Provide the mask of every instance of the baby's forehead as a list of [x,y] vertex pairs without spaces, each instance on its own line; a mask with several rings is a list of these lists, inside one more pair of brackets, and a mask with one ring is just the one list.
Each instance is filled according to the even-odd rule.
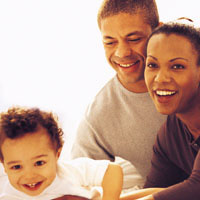
[[35,132],[29,133],[28,133],[20,137],[12,139],[10,138],[6,138],[3,143],[1,147],[1,149],[3,156],[5,160],[9,159],[26,160],[37,158],[40,155],[49,155],[50,152],[54,153],[55,151],[52,144],[49,136],[45,130],[39,130]]
[[34,131],[28,132],[26,132],[22,134],[17,137],[13,138],[5,137],[4,141],[2,145],[5,143],[9,144],[10,146],[18,144],[23,145],[27,144],[27,148],[28,147],[32,145],[37,145],[34,147],[38,147],[42,143],[43,145],[47,145],[51,146],[51,139],[50,135],[46,129],[41,127]]

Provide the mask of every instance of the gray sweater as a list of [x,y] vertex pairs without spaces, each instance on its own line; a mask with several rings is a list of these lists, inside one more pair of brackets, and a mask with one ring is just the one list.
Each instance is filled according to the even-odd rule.
[[73,145],[71,154],[73,158],[85,156],[95,159],[107,159],[114,161],[116,156],[120,157],[131,162],[136,168],[136,169],[145,179],[150,168],[150,163],[152,155],[152,149],[156,136],[157,132],[164,121],[167,118],[157,112],[151,99],[148,93],[134,93],[129,91],[123,87],[116,76],[109,81],[97,95],[87,109],[85,115],[80,124],[77,133],[74,145]]

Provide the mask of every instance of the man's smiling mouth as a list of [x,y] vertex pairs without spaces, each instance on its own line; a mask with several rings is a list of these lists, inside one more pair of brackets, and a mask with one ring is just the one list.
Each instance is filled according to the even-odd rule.
[[138,62],[139,64],[139,60],[138,60],[135,62],[126,64],[116,63],[115,61],[116,64],[123,68],[127,68],[132,67],[132,66],[137,64]]

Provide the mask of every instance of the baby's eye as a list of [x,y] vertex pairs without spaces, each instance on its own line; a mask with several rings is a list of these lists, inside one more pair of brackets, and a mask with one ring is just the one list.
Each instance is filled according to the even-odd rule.
[[15,165],[10,168],[13,170],[18,170],[22,168],[22,166],[20,165]]
[[178,64],[177,65],[173,65],[172,68],[175,69],[182,69],[186,68],[182,65]]
[[43,161],[37,161],[35,164],[35,166],[41,166],[45,164],[47,162]]

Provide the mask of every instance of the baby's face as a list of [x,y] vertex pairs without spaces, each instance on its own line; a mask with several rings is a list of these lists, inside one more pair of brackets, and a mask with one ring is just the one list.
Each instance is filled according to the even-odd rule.
[[6,172],[8,176],[9,180],[13,187],[22,192],[26,193],[27,195],[34,196],[38,195],[48,186],[52,183],[56,175],[56,166],[58,155],[52,147],[50,139],[48,134],[45,129],[41,128],[39,130],[33,133],[29,133],[22,137],[17,139],[12,139],[6,138],[2,145],[2,153],[4,158],[3,163]]

